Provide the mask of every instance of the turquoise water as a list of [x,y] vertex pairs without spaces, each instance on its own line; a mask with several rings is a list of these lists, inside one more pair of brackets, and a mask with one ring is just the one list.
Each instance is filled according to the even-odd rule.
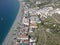
[[16,0],[0,0],[0,45],[1,45],[9,31],[17,15],[19,8],[19,2]]

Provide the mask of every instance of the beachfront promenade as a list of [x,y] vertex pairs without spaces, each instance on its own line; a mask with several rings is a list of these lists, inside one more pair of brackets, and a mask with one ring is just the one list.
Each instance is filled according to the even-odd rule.
[[18,33],[15,31],[16,29],[19,25],[18,23],[22,24],[23,11],[23,7],[22,0],[18,1],[20,2],[20,8],[17,16],[14,23],[13,24],[10,30],[2,44],[3,45],[16,45],[16,40],[14,38],[17,36],[12,34],[14,34]]

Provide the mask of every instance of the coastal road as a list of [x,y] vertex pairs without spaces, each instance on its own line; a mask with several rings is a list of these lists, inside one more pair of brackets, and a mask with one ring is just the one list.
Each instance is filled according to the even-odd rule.
[[22,24],[22,19],[24,14],[23,11],[23,7],[22,0],[18,1],[20,2],[20,8],[17,16],[12,26],[5,39],[2,44],[3,45],[16,45],[16,40],[13,39],[18,35],[12,35],[15,33],[16,34],[18,32],[15,31],[18,26],[20,26],[18,23]]

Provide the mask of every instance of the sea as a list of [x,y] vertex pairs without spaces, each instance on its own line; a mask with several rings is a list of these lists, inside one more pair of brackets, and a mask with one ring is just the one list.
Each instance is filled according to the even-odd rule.
[[18,0],[0,0],[0,45],[2,45],[2,43],[4,40],[6,36],[10,30],[11,27],[14,22],[15,19],[18,13],[20,5]]

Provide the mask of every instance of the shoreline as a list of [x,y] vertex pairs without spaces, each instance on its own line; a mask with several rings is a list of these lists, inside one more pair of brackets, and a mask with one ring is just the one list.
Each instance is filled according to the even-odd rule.
[[[21,23],[22,19],[21,19],[23,16],[23,11],[22,13],[23,8],[21,7],[23,7],[22,0],[20,0],[19,3],[20,5],[18,13],[14,22],[12,26],[5,39],[2,44],[3,45],[12,45],[14,39],[14,37],[16,37],[16,35],[14,36],[13,34],[16,33],[15,31],[18,25],[19,22],[21,25],[22,21]],[[15,43],[13,45],[17,45]]]

